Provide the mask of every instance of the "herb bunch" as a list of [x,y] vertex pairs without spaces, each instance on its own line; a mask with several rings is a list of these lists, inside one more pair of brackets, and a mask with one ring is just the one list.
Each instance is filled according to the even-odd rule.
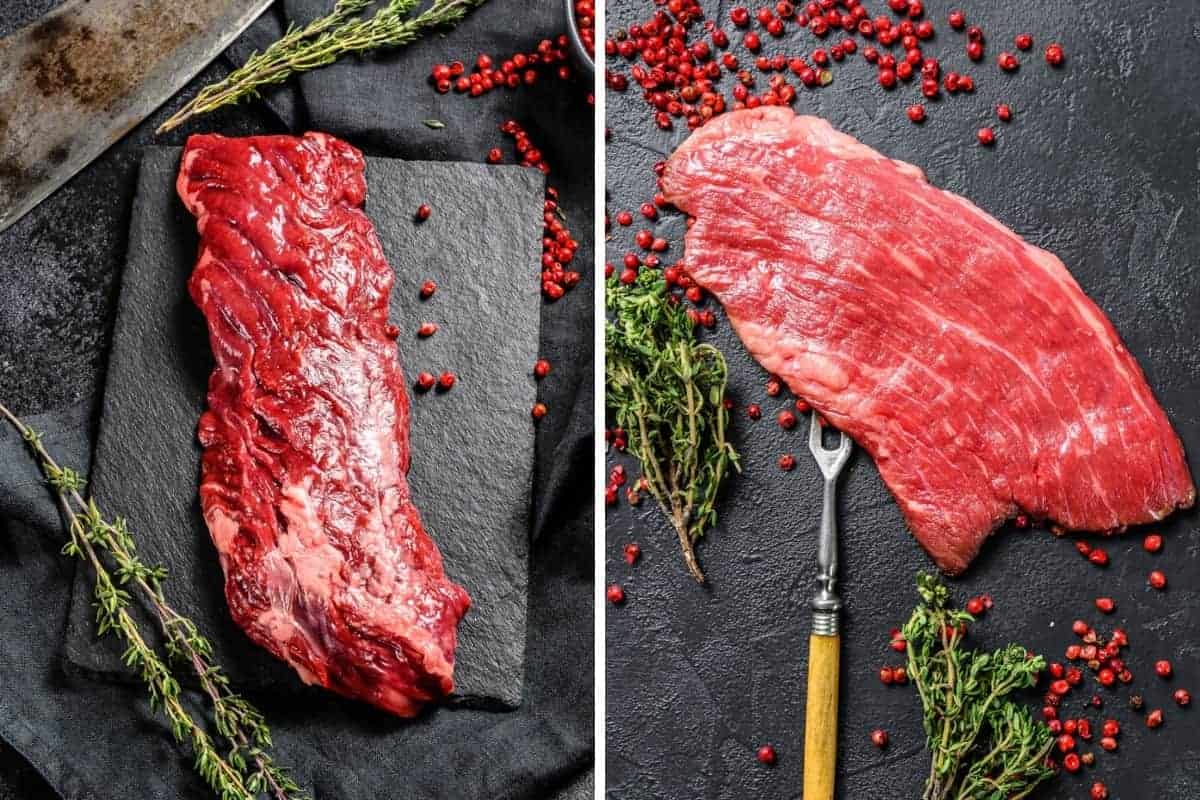
[[408,45],[430,30],[456,25],[470,11],[482,5],[487,0],[437,0],[415,17],[408,16],[419,4],[420,0],[389,0],[368,18],[359,14],[374,4],[376,0],[337,0],[332,11],[302,27],[292,24],[285,34],[261,53],[252,54],[245,63],[223,79],[204,88],[181,109],[158,128],[158,134],[174,129],[190,118],[245,99],[258,97],[262,88],[284,82],[293,75],[330,65],[343,55]]
[[920,574],[916,582],[920,601],[903,629],[908,655],[908,674],[917,687],[923,709],[924,728],[932,758],[923,800],[1011,800],[1027,797],[1036,787],[1056,774],[1047,761],[1055,739],[1047,726],[1034,720],[1029,709],[1009,698],[1014,692],[1033,687],[1046,662],[1039,656],[1030,656],[1024,647],[1013,643],[990,653],[964,648],[965,627],[974,621],[972,614],[949,607],[949,590],[934,575]]
[[687,569],[699,583],[705,579],[695,554],[695,542],[716,523],[715,503],[721,484],[732,468],[738,468],[738,455],[726,438],[730,414],[723,404],[727,381],[727,364],[717,348],[697,341],[693,323],[680,303],[668,293],[662,273],[644,269],[633,284],[625,285],[615,278],[608,279],[606,293],[606,406],[618,425],[627,431],[629,449],[638,459],[647,485],[676,530]]
[[[91,569],[94,579],[94,602],[98,635],[113,634],[126,646],[121,659],[127,668],[139,675],[149,692],[151,707],[165,714],[175,740],[192,748],[195,769],[221,800],[254,800],[265,794],[274,800],[299,800],[305,797],[298,784],[270,757],[271,735],[263,716],[252,704],[231,689],[227,674],[211,660],[213,647],[191,620],[181,615],[167,603],[162,587],[167,572],[160,566],[147,565],[140,559],[125,519],[105,520],[94,499],[83,499],[84,481],[76,471],[59,465],[43,445],[41,436],[0,403],[0,416],[12,424],[32,451],[68,523],[69,537],[62,554],[79,559]],[[211,706],[215,738],[186,706],[171,664],[184,664],[194,673]],[[150,641],[132,614],[135,595],[151,613],[161,634],[166,659]]]

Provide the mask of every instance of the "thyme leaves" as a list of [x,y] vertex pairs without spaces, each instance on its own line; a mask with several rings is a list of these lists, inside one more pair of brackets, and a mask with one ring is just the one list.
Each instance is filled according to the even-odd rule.
[[[299,786],[270,756],[271,734],[263,716],[250,702],[234,691],[223,669],[212,661],[212,646],[193,622],[169,605],[162,588],[167,575],[163,567],[144,563],[124,518],[106,519],[94,498],[84,498],[85,483],[78,471],[59,465],[43,444],[42,436],[0,403],[0,416],[17,430],[33,454],[67,522],[68,538],[62,554],[81,560],[91,571],[94,579],[94,603],[98,636],[114,635],[125,645],[121,661],[144,682],[152,708],[163,713],[177,742],[191,747],[195,770],[221,800],[255,800],[264,794],[273,800],[301,800],[306,797]],[[210,706],[213,735],[206,721],[193,715],[186,704],[173,667],[182,663],[193,672]],[[161,634],[165,658],[136,620],[132,609],[138,600],[148,609]]]
[[921,574],[917,581],[920,600],[903,629],[908,655],[908,673],[917,688],[923,711],[923,723],[931,756],[931,766],[923,798],[927,800],[1003,800],[1026,797],[1035,787],[1055,774],[1046,761],[1055,740],[1048,727],[1034,720],[1029,709],[1009,699],[1015,692],[1033,687],[1046,662],[1039,656],[1031,656],[1022,645],[1011,644],[989,653],[964,647],[965,626],[975,621],[969,613],[949,606],[949,589],[933,575]]
[[395,48],[410,44],[428,31],[453,26],[487,0],[436,0],[425,10],[413,17],[408,16],[419,4],[419,0],[389,0],[371,16],[359,16],[376,0],[337,0],[330,13],[303,26],[291,26],[283,36],[260,53],[252,54],[246,62],[223,79],[207,86],[157,129],[157,133],[168,132],[193,117],[242,100],[258,97],[261,89],[287,81],[293,75],[330,65],[342,56],[383,48]]
[[645,269],[629,286],[610,278],[606,290],[606,403],[610,414],[627,433],[629,448],[639,461],[646,484],[675,529],[689,574],[703,584],[704,576],[695,553],[695,544],[716,522],[715,504],[722,483],[732,469],[739,469],[738,455],[728,440],[729,412],[723,404],[728,374],[725,358],[716,348],[698,341],[686,310],[669,295],[661,273]]

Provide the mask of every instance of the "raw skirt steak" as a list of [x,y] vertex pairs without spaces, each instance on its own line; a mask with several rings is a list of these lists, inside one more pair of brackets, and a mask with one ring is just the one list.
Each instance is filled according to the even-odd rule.
[[1151,522],[1194,502],[1195,491],[1179,441],[1135,362],[1102,312],[1088,299],[1057,257],[1026,242],[966,199],[931,186],[917,167],[887,158],[820,120],[775,107],[724,114],[693,134],[670,159],[662,179],[667,199],[695,218],[686,239],[686,271],[721,301],[737,333],[753,356],[871,454],[917,539],[945,572],[965,570],[989,534],[1019,512],[1079,531],[1117,531],[1130,524]]
[[446,577],[439,551],[424,530],[405,478],[409,467],[409,403],[388,312],[393,277],[371,223],[361,210],[365,194],[364,161],[358,150],[328,135],[310,133],[301,138],[277,136],[230,139],[214,135],[189,137],[177,182],[178,195],[196,217],[202,243],[188,289],[206,318],[216,365],[209,382],[208,405],[198,424],[203,453],[200,501],[209,531],[219,553],[231,615],[252,639],[292,666],[302,679],[406,717],[452,690],[457,624],[471,603],[466,592]]

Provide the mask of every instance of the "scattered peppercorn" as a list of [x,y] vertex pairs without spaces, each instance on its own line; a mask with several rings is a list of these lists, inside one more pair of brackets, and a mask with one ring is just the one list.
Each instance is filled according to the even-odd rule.
[[1186,707],[1190,705],[1191,701],[1191,696],[1189,691],[1185,689],[1177,689],[1173,694],[1173,699],[1176,704],[1181,707]]
[[1063,759],[1063,767],[1070,773],[1075,773],[1079,771],[1081,767],[1081,761],[1079,756],[1075,753],[1068,753]]
[[1014,39],[1014,44],[1018,50],[1026,51],[1032,48],[1033,44],[1033,38],[1031,34],[1025,33],[1020,33]]
[[961,30],[965,27],[966,19],[965,13],[960,10],[952,10],[948,16],[948,23],[953,30]]
[[609,584],[606,590],[606,597],[608,601],[614,605],[620,605],[624,603],[626,598],[623,588],[618,584]]
[[761,407],[757,404],[748,404],[746,409],[748,417],[752,420],[757,420],[761,418]]
[[777,419],[779,426],[785,430],[790,430],[794,428],[797,422],[796,416],[792,411],[785,409],[779,413]]
[[1143,541],[1143,547],[1147,552],[1154,553],[1161,551],[1163,544],[1162,536],[1158,534],[1148,534]]
[[433,296],[437,290],[438,287],[435,281],[431,280],[425,280],[422,285],[419,292],[420,299],[427,299]]
[[896,679],[891,667],[879,667],[879,682],[886,686],[890,686],[894,683]]
[[1012,118],[1012,108],[1007,104],[1002,103],[996,106],[997,117],[1004,122],[1010,122]]
[[1147,727],[1153,729],[1160,727],[1163,723],[1163,712],[1159,709],[1154,709],[1147,714],[1146,721]]
[[432,213],[431,207],[427,204],[422,204],[417,208],[415,216],[418,221],[424,221],[429,219]]
[[533,405],[531,412],[531,416],[536,421],[544,418],[548,410],[547,406],[544,403],[538,402]]
[[756,757],[759,762],[767,766],[772,766],[776,763],[777,757],[775,749],[770,745],[764,745],[759,747],[756,753]]
[[1116,606],[1115,602],[1112,598],[1104,597],[1100,597],[1095,600],[1095,605],[1098,610],[1106,614],[1112,614]]
[[790,454],[784,454],[778,458],[778,465],[781,470],[785,471],[789,471],[793,470],[796,464],[796,460],[794,456]]
[[423,338],[427,338],[436,333],[438,329],[438,324],[431,322],[422,322],[417,331],[417,335]]
[[1108,800],[1109,794],[1105,784],[1099,781],[1095,781],[1091,787],[1089,793],[1091,800]]
[[497,164],[501,162],[503,158],[503,154],[500,148],[494,147],[489,150],[486,159],[489,164]]
[[984,146],[990,146],[994,144],[995,140],[995,133],[993,129],[989,127],[979,128],[977,132],[977,138],[980,144]]
[[435,378],[431,373],[425,372],[420,372],[416,378],[415,387],[418,390],[424,392],[428,391],[433,388],[436,382]]
[[450,390],[456,383],[456,377],[455,373],[448,371],[441,373],[438,379],[438,386],[441,390],[446,391]]
[[926,118],[926,114],[925,107],[921,104],[914,104],[907,107],[907,112],[906,112],[909,119],[914,123],[922,123]]
[[1149,573],[1148,582],[1151,587],[1157,590],[1162,590],[1166,588],[1167,584],[1167,579],[1164,573],[1158,570],[1154,570]]
[[1170,678],[1174,672],[1170,661],[1166,660],[1158,660],[1155,664],[1154,668],[1157,675],[1162,678]]
[[1060,66],[1063,62],[1065,58],[1064,52],[1062,46],[1057,43],[1051,43],[1045,50],[1045,61],[1052,66]]
[[1006,51],[999,54],[997,59],[997,63],[1002,70],[1009,72],[1017,70],[1019,66],[1018,58],[1013,54]]
[[1134,694],[1130,696],[1128,703],[1131,710],[1140,711],[1143,707],[1144,701],[1141,695],[1137,694]]
[[1109,557],[1106,551],[1101,548],[1094,548],[1087,556],[1090,562],[1095,565],[1103,567],[1109,565]]
[[641,553],[639,545],[635,543],[629,543],[624,546],[623,551],[623,557],[627,564],[631,566],[635,564],[639,560]]
[[549,361],[545,359],[540,359],[535,362],[533,370],[534,375],[538,379],[543,379],[548,375],[551,369],[551,365]]
[[879,749],[883,749],[887,747],[889,740],[888,734],[883,729],[874,729],[870,735],[870,739],[873,745]]

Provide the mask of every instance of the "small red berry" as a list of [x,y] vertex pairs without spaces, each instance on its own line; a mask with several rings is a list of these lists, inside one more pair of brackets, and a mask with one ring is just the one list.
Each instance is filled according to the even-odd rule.
[[761,407],[757,404],[749,404],[747,407],[747,416],[752,420],[757,420],[761,418]]
[[1169,660],[1160,660],[1155,663],[1155,671],[1158,676],[1162,678],[1170,678],[1173,673],[1173,669]]
[[1026,51],[1032,48],[1033,44],[1033,36],[1027,33],[1022,33],[1015,36],[1014,43],[1018,50]]
[[1146,721],[1146,726],[1152,729],[1160,727],[1163,722],[1163,712],[1159,709],[1154,709],[1147,714]]
[[789,471],[793,470],[796,464],[796,460],[794,456],[790,454],[784,454],[778,458],[778,465],[781,470],[785,471]]
[[1002,103],[996,106],[997,117],[1004,122],[1010,122],[1013,116],[1011,107],[1007,104]]
[[627,564],[631,565],[635,564],[640,557],[640,548],[638,544],[634,543],[629,543],[624,546],[623,551],[623,557]]
[[1157,534],[1147,534],[1143,541],[1143,547],[1147,552],[1156,553],[1162,549],[1163,543],[1162,535]]
[[1095,600],[1095,605],[1097,609],[1103,613],[1108,614],[1112,613],[1115,609],[1116,605],[1113,599],[1106,597],[1100,597]]
[[906,112],[909,119],[914,123],[922,123],[926,118],[926,114],[925,107],[921,104],[914,104],[907,107],[907,112]]
[[625,600],[625,593],[622,587],[618,584],[610,584],[606,590],[606,597],[609,602],[615,605],[623,604]]
[[964,12],[956,9],[951,11],[948,16],[948,23],[953,30],[961,30],[965,27],[966,21],[966,17]]
[[1186,707],[1190,705],[1191,701],[1191,696],[1189,691],[1185,689],[1178,689],[1173,694],[1173,699],[1176,704],[1181,707]]
[[966,46],[966,55],[973,61],[979,61],[982,59],[984,51],[983,44],[979,41],[970,41]]
[[1070,773],[1075,773],[1079,771],[1081,767],[1081,761],[1079,756],[1075,753],[1068,753],[1063,760],[1063,767]]
[[546,377],[549,373],[551,369],[551,365],[549,361],[545,359],[540,359],[535,362],[533,372],[536,378],[541,379]]
[[[1063,733],[1057,737],[1056,744],[1058,750],[1062,753],[1068,753],[1074,750],[1076,746],[1076,741],[1074,736],[1069,733]],[[1064,725],[1064,730],[1066,729],[1066,725]],[[1073,722],[1071,719],[1068,723]]]
[[496,147],[497,148],[492,148],[488,151],[487,158],[488,163],[495,164],[500,163],[503,158],[503,154],[500,148]]
[[1167,584],[1167,579],[1164,573],[1158,570],[1155,570],[1149,573],[1148,582],[1151,587],[1157,590],[1165,589]]
[[547,406],[543,403],[539,402],[534,404],[531,410],[531,415],[534,420],[540,420],[547,414],[548,410]]
[[907,672],[905,667],[901,666],[898,666],[893,669],[893,679],[896,684],[902,685],[907,683]]
[[424,322],[419,327],[417,331],[417,335],[423,338],[427,338],[436,333],[438,329],[438,324],[431,322]]
[[633,217],[630,211],[622,210],[616,216],[616,221],[623,226],[628,226],[632,224]]
[[447,391],[455,385],[457,379],[455,373],[447,371],[441,374],[438,379],[438,387],[444,391]]
[[977,130],[977,138],[980,144],[984,146],[990,146],[994,144],[995,140],[995,133],[993,129],[989,127],[985,127]]
[[1105,784],[1097,780],[1090,788],[1089,795],[1091,800],[1108,800],[1109,794]]
[[885,685],[890,685],[894,683],[894,673],[891,667],[884,666],[879,669],[879,680]]
[[789,410],[785,409],[779,413],[777,420],[780,427],[786,430],[789,430],[795,427],[797,420],[795,414]]
[[424,392],[432,389],[436,382],[436,378],[431,373],[425,372],[420,372],[416,379],[415,385],[418,390]]
[[870,739],[873,745],[879,749],[883,749],[887,747],[889,740],[888,734],[883,729],[874,729],[870,735]]
[[1051,43],[1045,50],[1045,61],[1052,66],[1058,66],[1062,64],[1065,58],[1064,52],[1062,46],[1057,43]]
[[773,397],[779,395],[782,390],[782,384],[778,379],[772,378],[767,381],[765,388],[766,395]]
[[1120,733],[1120,724],[1114,719],[1108,719],[1103,722],[1101,729],[1101,735],[1105,737],[1117,737]]
[[879,84],[886,89],[890,89],[895,87],[897,80],[897,75],[894,69],[883,68],[879,70],[878,77]]
[[1019,66],[1019,62],[1015,55],[1006,51],[998,55],[997,62],[1001,69],[1008,72],[1015,71]]
[[433,296],[437,289],[438,288],[436,282],[432,280],[426,280],[422,285],[420,289],[419,294],[422,299],[427,299]]
[[764,745],[757,749],[756,757],[759,762],[767,766],[772,766],[776,763],[777,757],[775,749],[770,745]]
[[1099,741],[1100,747],[1107,752],[1114,752],[1118,747],[1118,743],[1115,738],[1108,736],[1104,736]]
[[973,597],[968,600],[965,607],[966,611],[973,616],[980,616],[984,611],[984,604],[981,598],[977,597]]
[[749,24],[750,16],[748,9],[739,6],[730,10],[730,20],[735,26],[744,27]]
[[427,204],[421,204],[416,211],[415,217],[419,221],[424,221],[430,218],[432,211],[431,207]]
[[1072,625],[1072,630],[1075,635],[1082,637],[1087,635],[1091,629],[1089,625],[1084,620],[1075,620]]
[[751,52],[758,52],[761,48],[761,41],[758,35],[752,32],[749,32],[744,36],[743,41],[744,46]]
[[1087,555],[1090,562],[1098,566],[1107,566],[1109,563],[1109,558],[1107,552],[1100,548],[1095,548]]

